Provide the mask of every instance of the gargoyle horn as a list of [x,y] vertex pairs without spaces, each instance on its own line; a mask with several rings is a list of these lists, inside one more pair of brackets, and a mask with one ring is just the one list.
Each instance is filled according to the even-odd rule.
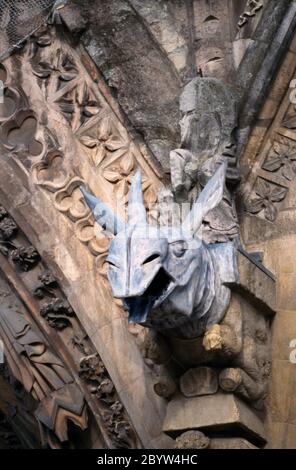
[[89,193],[80,185],[80,189],[83,195],[88,206],[92,211],[96,221],[103,229],[115,235],[125,229],[125,224],[123,220],[114,213],[112,209],[98,198]]
[[215,174],[210,179],[205,186],[199,196],[185,220],[182,227],[186,232],[196,233],[202,225],[202,222],[207,213],[216,207],[221,201],[223,197],[224,188],[227,165],[223,162],[219,167]]
[[128,212],[128,223],[140,223],[147,224],[146,211],[144,204],[143,194],[142,189],[142,177],[141,172],[139,169],[133,177],[129,193]]

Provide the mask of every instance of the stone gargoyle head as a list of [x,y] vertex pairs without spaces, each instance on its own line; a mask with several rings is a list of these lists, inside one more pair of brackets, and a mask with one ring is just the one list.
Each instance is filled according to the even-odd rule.
[[129,195],[127,224],[117,216],[109,206],[81,188],[88,205],[91,209],[97,222],[106,230],[113,233],[114,237],[111,242],[107,259],[109,265],[108,278],[115,298],[122,299],[124,306],[128,311],[129,322],[138,323],[159,330],[185,337],[194,337],[203,332],[207,325],[221,320],[229,301],[229,291],[224,285],[225,277],[233,277],[232,243],[219,243],[216,247],[205,244],[198,234],[204,218],[208,212],[217,206],[222,199],[226,170],[224,162],[206,185],[180,227],[167,227],[153,226],[148,224],[141,185],[141,171],[137,172],[133,178]]

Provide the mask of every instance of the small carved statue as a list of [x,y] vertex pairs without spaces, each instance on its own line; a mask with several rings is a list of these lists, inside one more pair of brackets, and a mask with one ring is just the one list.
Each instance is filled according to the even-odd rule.
[[[237,122],[236,104],[234,98],[224,83],[214,78],[205,78],[197,77],[189,82],[184,88],[180,98],[180,112],[182,117],[180,121],[181,137],[181,147],[170,152],[170,160],[172,188],[176,201],[180,203],[185,202],[194,203],[198,194],[223,161],[227,164],[226,180],[230,184],[236,184],[239,180],[236,155],[236,148],[233,135]],[[225,185],[222,202],[205,217],[203,222],[206,229],[209,233],[204,232],[204,238],[211,242],[231,240],[238,234],[238,227],[236,215],[230,193]]]

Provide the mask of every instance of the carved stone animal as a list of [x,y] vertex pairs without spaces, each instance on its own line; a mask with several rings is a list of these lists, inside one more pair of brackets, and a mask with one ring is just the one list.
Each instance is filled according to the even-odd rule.
[[148,224],[141,185],[141,174],[139,170],[133,178],[129,195],[128,220],[126,224],[114,214],[110,207],[81,188],[88,206],[92,209],[96,220],[101,226],[115,235],[111,243],[107,260],[109,264],[108,278],[111,285],[114,297],[122,299],[125,307],[129,311],[128,321],[147,326],[171,336],[193,338],[203,334],[209,325],[219,323],[222,319],[230,301],[230,291],[225,283],[234,281],[236,276],[234,257],[234,247],[231,242],[211,245],[204,244],[199,233],[204,217],[219,204],[223,196],[226,167],[223,163],[206,185],[183,223],[180,227],[156,227]]

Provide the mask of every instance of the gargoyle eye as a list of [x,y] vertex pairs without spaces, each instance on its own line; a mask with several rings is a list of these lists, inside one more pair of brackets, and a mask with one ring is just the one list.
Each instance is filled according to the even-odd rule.
[[148,263],[158,258],[159,258],[160,255],[156,253],[151,255],[142,263],[144,264]]

